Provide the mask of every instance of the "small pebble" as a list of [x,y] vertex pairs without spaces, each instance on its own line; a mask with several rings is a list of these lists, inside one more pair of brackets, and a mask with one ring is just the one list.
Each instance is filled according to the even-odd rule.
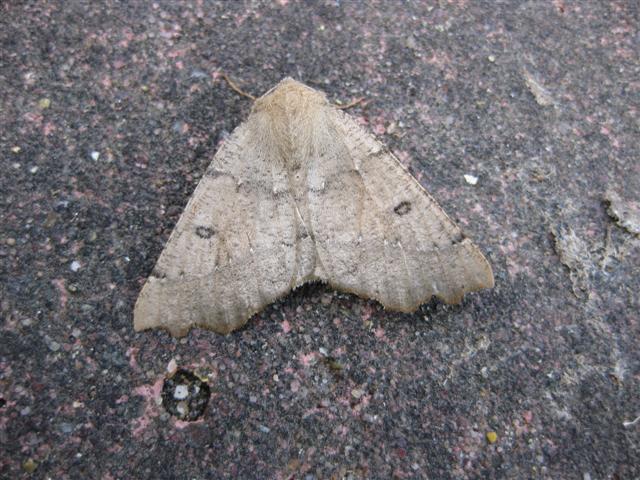
[[199,79],[208,78],[208,74],[205,72],[199,69],[193,69],[190,75],[191,78]]
[[58,342],[54,341],[50,341],[48,345],[48,347],[52,352],[56,352],[60,350],[60,345]]
[[269,433],[270,431],[271,430],[267,427],[263,425],[259,425],[259,428],[261,432],[265,433]]
[[177,363],[175,359],[173,357],[169,362],[166,369],[169,374],[172,375],[177,371]]
[[172,129],[174,132],[179,134],[184,133],[186,127],[186,123],[181,120],[179,120],[173,123]]
[[20,152],[21,151],[21,147],[19,146],[13,146],[11,149],[12,153],[16,154]]
[[31,458],[27,459],[24,463],[23,461],[22,467],[25,472],[29,473],[33,473],[37,468],[38,464]]
[[49,108],[51,105],[51,100],[47,98],[43,98],[39,100],[38,104],[39,108],[44,109],[42,110]]
[[174,396],[173,394],[174,399],[179,400],[183,400],[188,397],[189,391],[188,386],[186,385],[177,385],[174,390]]
[[488,58],[489,62],[494,63],[496,59],[497,58],[493,55],[489,55]]
[[397,131],[398,127],[398,125],[396,122],[392,122],[387,126],[386,130],[388,134],[393,134]]
[[71,262],[70,267],[71,271],[76,272],[81,268],[81,263],[76,260],[75,260]]
[[374,424],[378,422],[378,417],[377,415],[373,415],[366,413],[368,414],[364,414],[363,419],[368,423]]
[[97,151],[92,151],[90,154],[91,158],[95,161],[97,161],[100,157],[100,153]]
[[35,174],[39,169],[39,167],[38,166],[34,166],[32,167],[31,167],[29,171],[31,172],[29,173]]
[[6,239],[5,242],[8,246],[13,246],[17,243],[16,242],[15,238],[10,237]]
[[486,433],[486,437],[487,441],[491,444],[494,444],[497,440],[497,434],[495,431],[491,431]]
[[351,395],[355,400],[359,399],[364,395],[364,391],[360,389],[354,389],[351,391]]
[[60,429],[62,433],[68,434],[74,431],[75,426],[73,424],[66,422],[64,422],[60,424]]
[[408,38],[407,38],[405,43],[407,48],[414,50],[418,49],[418,45],[415,38],[411,35],[410,34]]
[[176,404],[176,410],[179,416],[181,417],[185,417],[188,415],[189,411],[188,405],[186,402],[182,401]]
[[465,181],[469,184],[472,185],[476,185],[478,181],[478,177],[472,175],[466,174],[464,176]]

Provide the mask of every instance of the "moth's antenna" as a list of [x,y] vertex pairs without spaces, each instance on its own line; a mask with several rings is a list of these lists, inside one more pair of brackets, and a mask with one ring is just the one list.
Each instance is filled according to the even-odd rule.
[[335,105],[336,108],[344,110],[351,108],[355,106],[365,100],[365,97],[360,97],[344,105]]
[[245,92],[240,88],[228,77],[226,73],[222,72],[220,72],[221,75],[228,84],[232,90],[233,90],[237,93],[254,101],[256,100],[256,97],[246,92]]
[[[228,84],[230,88],[240,95],[255,101],[256,97],[248,93],[243,90],[224,72],[219,73]],[[343,110],[349,109],[357,105],[365,100],[365,97],[360,97],[344,105],[335,105],[336,108]]]

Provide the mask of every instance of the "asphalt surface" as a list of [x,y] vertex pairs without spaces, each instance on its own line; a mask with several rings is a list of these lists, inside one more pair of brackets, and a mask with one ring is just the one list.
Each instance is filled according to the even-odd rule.
[[[0,478],[196,479],[233,478],[530,478],[623,479],[640,477],[639,233],[640,151],[640,7],[636,1],[617,1],[265,2],[3,1],[0,10]],[[229,88],[220,73],[228,73],[244,89],[258,96],[288,75],[322,90],[335,102],[366,99],[348,111],[385,142],[486,254],[495,272],[496,288],[468,296],[459,307],[432,302],[411,316],[386,312],[377,304],[318,285],[305,286],[253,318],[245,328],[226,337],[198,329],[178,340],[161,331],[133,332],[132,307],[186,202],[219,145],[248,114],[252,103]]]

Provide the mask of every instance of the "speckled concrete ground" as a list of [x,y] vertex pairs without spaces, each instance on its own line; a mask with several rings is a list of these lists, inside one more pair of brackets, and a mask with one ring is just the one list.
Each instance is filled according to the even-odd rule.
[[[5,478],[369,478],[639,478],[640,400],[639,248],[637,214],[640,188],[640,10],[635,1],[391,2],[95,2],[75,1],[3,2],[0,8],[0,279],[0,477]],[[227,71],[247,90],[259,95],[287,74],[325,91],[334,101],[366,96],[366,103],[350,110],[382,138],[487,254],[496,274],[496,289],[467,296],[462,305],[451,307],[433,302],[412,316],[387,313],[376,304],[314,285],[300,289],[251,320],[246,328],[227,337],[200,330],[179,341],[162,332],[133,333],[131,307],[189,196],[224,136],[246,117],[251,103],[230,90],[218,74]],[[204,415],[194,423],[176,419],[159,402],[166,373],[179,367],[208,380],[212,394]],[[464,174],[479,178],[475,186],[465,181]]]

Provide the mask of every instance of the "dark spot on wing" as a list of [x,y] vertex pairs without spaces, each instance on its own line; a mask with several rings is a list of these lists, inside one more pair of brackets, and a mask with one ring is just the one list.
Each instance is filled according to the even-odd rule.
[[401,201],[394,209],[394,211],[397,215],[402,216],[410,212],[412,207],[411,208],[411,203],[408,201]]
[[381,144],[379,149],[369,154],[371,156],[376,157],[385,155],[390,154],[390,151],[387,146]]
[[166,278],[166,274],[157,267],[157,264],[152,271],[150,276],[160,279]]
[[451,243],[454,245],[461,243],[466,237],[466,235],[460,230],[452,239]]
[[203,239],[208,239],[212,237],[215,233],[214,229],[210,227],[204,226],[198,226],[195,231],[197,236]]

